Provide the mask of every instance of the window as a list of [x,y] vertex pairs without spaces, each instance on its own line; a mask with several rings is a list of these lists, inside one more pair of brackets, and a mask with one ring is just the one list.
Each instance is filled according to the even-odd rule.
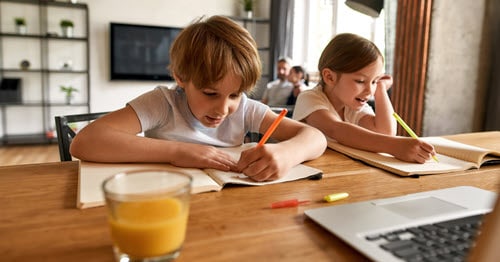
[[385,48],[384,31],[384,15],[383,10],[379,17],[375,19],[351,9],[345,5],[344,0],[317,0],[313,1],[305,0],[295,0],[294,19],[293,58],[294,63],[300,65],[304,66],[311,75],[314,82],[319,58],[324,48],[334,35],[347,32],[354,33],[369,39],[375,43],[383,54]]

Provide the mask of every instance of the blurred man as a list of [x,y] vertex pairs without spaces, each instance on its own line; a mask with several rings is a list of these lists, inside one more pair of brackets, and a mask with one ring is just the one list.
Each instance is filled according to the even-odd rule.
[[292,62],[289,58],[279,58],[277,65],[277,79],[268,83],[267,88],[264,92],[262,99],[262,102],[271,106],[278,106],[287,104],[287,100],[294,86],[287,80],[288,75],[290,71]]

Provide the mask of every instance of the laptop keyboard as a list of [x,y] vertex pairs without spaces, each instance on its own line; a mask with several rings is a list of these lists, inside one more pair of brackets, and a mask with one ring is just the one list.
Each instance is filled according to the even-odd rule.
[[383,249],[391,253],[395,256],[405,261],[465,261],[469,249],[473,246],[473,242],[479,230],[483,215],[474,216],[447,221],[428,225],[419,226],[377,235],[366,236],[366,239],[377,244]]

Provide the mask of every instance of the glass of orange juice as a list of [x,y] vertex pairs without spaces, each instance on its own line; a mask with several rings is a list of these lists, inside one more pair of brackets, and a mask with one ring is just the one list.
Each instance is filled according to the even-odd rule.
[[178,257],[185,238],[189,209],[189,201],[192,182],[192,178],[188,175],[160,169],[130,171],[114,175],[105,180],[102,185],[108,213],[108,218],[116,261],[171,261]]

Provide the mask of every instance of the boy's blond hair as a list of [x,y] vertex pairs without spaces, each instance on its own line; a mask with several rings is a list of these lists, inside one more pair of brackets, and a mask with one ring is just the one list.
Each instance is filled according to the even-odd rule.
[[198,88],[210,87],[230,73],[240,76],[242,81],[238,91],[243,92],[248,92],[254,87],[261,74],[261,63],[255,41],[248,31],[227,17],[219,16],[212,16],[206,20],[202,17],[184,29],[176,38],[170,50],[170,69],[175,76],[185,83],[190,81]]

